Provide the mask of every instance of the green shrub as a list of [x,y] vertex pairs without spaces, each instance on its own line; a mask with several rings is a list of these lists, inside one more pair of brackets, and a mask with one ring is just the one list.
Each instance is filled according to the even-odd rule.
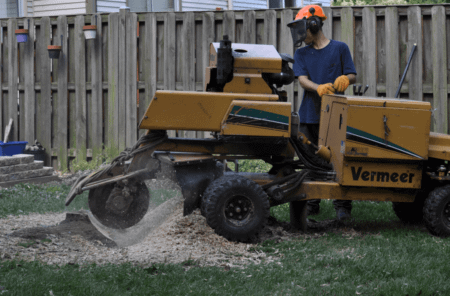
[[[259,159],[244,159],[238,161],[239,171],[240,172],[262,173],[268,172],[271,168],[273,166]],[[232,162],[228,162],[227,164],[230,169],[234,171],[235,169],[235,164]]]

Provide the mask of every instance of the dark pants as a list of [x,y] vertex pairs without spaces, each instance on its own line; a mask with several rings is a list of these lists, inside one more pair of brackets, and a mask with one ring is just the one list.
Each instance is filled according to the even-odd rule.
[[[319,124],[310,124],[300,123],[299,130],[302,133],[313,143],[318,146],[319,130]],[[352,205],[351,200],[333,200],[333,204],[335,209],[341,208],[345,208],[346,210],[351,211],[352,209]],[[308,200],[307,205],[314,210],[319,209],[320,205],[320,198],[315,200]],[[315,155],[314,147],[308,146],[308,151],[311,155]]]

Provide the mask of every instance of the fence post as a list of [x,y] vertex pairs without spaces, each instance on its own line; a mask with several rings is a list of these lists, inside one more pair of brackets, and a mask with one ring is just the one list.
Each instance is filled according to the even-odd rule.
[[34,26],[35,22],[33,18],[24,20],[28,26],[29,34],[29,38],[28,42],[24,46],[24,80],[25,91],[24,96],[24,108],[22,116],[24,115],[25,119],[24,124],[25,122],[24,132],[25,130],[24,140],[30,142],[28,143],[33,143],[35,138],[35,83],[34,70],[35,58],[34,51],[35,33]]
[[126,131],[126,147],[131,147],[136,143],[138,130],[137,119],[137,15],[134,13],[126,13],[126,56],[125,60],[126,86],[126,113],[125,117]]
[[[195,36],[195,20],[193,12],[188,12],[184,14],[183,21],[181,47],[183,52],[181,53],[182,57],[182,71],[183,91],[195,91],[196,87],[195,74]],[[196,138],[196,131],[185,131],[183,137],[188,138]]]
[[256,44],[256,15],[255,11],[251,10],[253,11],[245,11],[244,14],[243,26],[244,36],[244,43]]
[[411,52],[414,44],[417,44],[416,52],[413,60],[411,63],[410,68],[408,72],[409,80],[409,99],[420,101],[424,100],[423,99],[423,84],[422,80],[423,74],[423,56],[422,58],[423,51],[422,46],[423,48],[422,30],[423,24],[422,19],[421,10],[420,6],[412,6],[408,8],[408,47],[407,51]]
[[[279,48],[279,52],[288,54],[292,56],[294,55],[294,48],[293,41],[291,35],[290,30],[287,26],[293,19],[293,9],[286,9],[282,10],[281,17],[281,23],[280,21],[281,29],[280,27],[281,33],[280,44]],[[283,88],[287,93],[288,100],[291,104],[291,110],[294,111],[298,110],[299,105],[294,100],[294,85],[292,82],[291,84],[283,87]]]
[[85,69],[86,62],[85,41],[84,34],[82,29],[84,25],[84,16],[80,15],[75,18],[75,96],[76,104],[75,102],[76,122],[76,159],[79,161],[87,161],[87,117],[86,110],[87,112],[86,89],[86,67]]
[[66,16],[59,16],[57,21],[58,23],[58,36],[62,36],[62,49],[58,63],[57,75],[58,77],[57,103],[57,108],[53,111],[56,113],[57,123],[57,128],[54,132],[57,134],[55,144],[57,144],[57,153],[58,170],[64,171],[68,169],[68,140],[67,142],[68,128],[67,120],[68,112],[68,56],[69,52],[67,38],[68,31],[67,29],[68,25]]
[[92,160],[94,160],[101,155],[103,142],[102,136],[103,118],[103,90],[102,67],[102,34],[103,30],[102,25],[102,19],[100,14],[91,15],[91,23],[97,26],[96,38],[92,40],[90,46],[92,45],[91,56],[92,85],[90,111],[89,117],[90,123],[90,129],[88,133],[90,143],[92,150]]
[[[364,63],[362,68],[364,84],[369,86],[366,95],[371,96],[376,96],[377,92],[376,87],[377,87],[377,83],[376,79],[377,75],[376,44],[376,18],[375,11],[373,7],[364,7],[363,10],[363,59]],[[352,48],[350,52],[353,52]],[[353,89],[350,86],[349,89]]]
[[[176,65],[174,61],[176,53],[176,26],[175,13],[170,12],[165,15],[164,22],[164,90],[176,90]],[[176,136],[175,131],[168,131],[168,136],[172,137]]]
[[13,119],[13,123],[12,128],[9,135],[9,141],[17,141],[19,132],[18,111],[18,73],[19,75],[18,66],[18,44],[15,37],[15,31],[17,27],[17,18],[12,18],[8,20],[8,101],[9,99],[7,118],[6,117],[7,122],[11,119]]
[[398,13],[397,7],[386,7],[385,17],[385,21],[386,61],[386,97],[394,98],[399,84],[399,52]]
[[147,13],[145,17],[145,29],[144,33],[145,37],[144,58],[145,59],[143,73],[144,73],[145,87],[145,98],[140,104],[139,109],[144,108],[143,112],[140,113],[142,117],[148,107],[151,101],[156,90],[156,80],[157,72],[156,68],[157,62],[157,38],[156,21],[156,17],[155,13]]
[[[223,34],[221,35],[228,35],[229,40],[233,41],[231,42],[236,42],[235,29],[235,12],[233,11],[225,11],[223,14],[223,24],[222,26],[223,30]],[[221,40],[223,39],[223,36],[218,36],[220,41]]]
[[113,13],[108,16],[108,88],[107,111],[107,126],[105,129],[107,132],[105,136],[106,144],[109,156],[114,156],[119,153],[118,148],[119,137],[118,136],[119,131],[118,128],[118,101],[119,95],[118,91],[119,71],[119,45],[118,47],[119,39],[119,13]]
[[432,119],[433,129],[435,132],[444,133],[448,133],[448,97],[447,74],[447,58],[446,29],[445,25],[446,21],[445,8],[442,6],[433,6],[431,10],[432,16],[432,44],[433,78],[433,108],[435,109],[434,116],[435,114],[436,123],[434,123]]
[[[354,22],[353,9],[349,7],[346,7],[341,9],[341,21],[342,41],[348,45],[352,57],[353,59],[354,53]],[[353,95],[353,91],[352,87],[349,87],[346,91],[345,93],[349,95]]]
[[117,88],[118,96],[116,97],[118,106],[118,117],[114,119],[118,121],[118,147],[119,151],[123,151],[126,146],[126,115],[127,117],[126,108],[126,55],[127,41],[126,37],[127,33],[126,28],[126,20],[129,13],[129,7],[124,9],[120,9],[119,15],[118,32],[118,71],[119,69]]
[[52,107],[51,102],[51,72],[50,65],[51,61],[48,52],[47,47],[50,43],[50,28],[51,26],[49,17],[41,17],[40,33],[37,37],[36,50],[36,61],[39,61],[39,64],[36,64],[36,68],[39,73],[36,73],[39,79],[41,90],[37,95],[36,116],[36,137],[46,150],[45,163],[50,165],[51,155],[51,111]]

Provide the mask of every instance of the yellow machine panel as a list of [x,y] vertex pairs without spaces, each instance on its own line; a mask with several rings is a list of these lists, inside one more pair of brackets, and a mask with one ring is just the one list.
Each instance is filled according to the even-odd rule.
[[227,135],[240,135],[257,136],[280,137],[290,137],[290,125],[291,103],[275,102],[253,102],[249,101],[235,100],[232,103],[223,119],[222,128],[222,134]]
[[272,94],[272,90],[264,80],[260,74],[242,74],[234,73],[232,81],[226,84],[222,92],[245,93],[253,93],[268,94]]
[[246,94],[222,93],[200,92],[162,91],[157,91],[146,112],[139,126],[140,129],[171,130],[178,130],[215,131],[219,132],[221,129],[221,123],[232,101],[236,100],[251,101],[278,101],[278,95]]
[[[261,72],[258,73],[280,73],[282,66],[282,60],[274,45],[266,45],[246,44],[232,43],[232,53],[234,60],[234,69],[254,69]],[[216,67],[217,63],[217,50],[221,43],[211,43],[210,50],[210,67]]]
[[380,187],[412,188],[421,188],[422,172],[422,166],[415,164],[393,163],[377,162],[345,161],[343,169],[343,176],[341,185],[348,186]]
[[[322,102],[319,144],[330,147],[332,156],[331,161],[337,174],[337,180],[341,185],[408,188],[420,188],[422,162],[428,158],[428,147],[431,112],[430,103],[401,100],[387,99],[376,99],[356,97],[332,96],[324,96]],[[404,162],[398,164],[399,160]]]
[[450,160],[450,135],[447,135],[438,133],[430,132],[429,145],[429,149],[428,154],[430,158],[435,158],[445,160]]
[[[392,159],[407,159],[412,160],[423,159],[427,159],[428,155],[428,142],[430,126],[430,110],[380,107],[373,107],[349,105],[348,113],[347,128],[346,156]],[[358,151],[357,147],[365,148],[365,152],[353,154],[353,151]]]

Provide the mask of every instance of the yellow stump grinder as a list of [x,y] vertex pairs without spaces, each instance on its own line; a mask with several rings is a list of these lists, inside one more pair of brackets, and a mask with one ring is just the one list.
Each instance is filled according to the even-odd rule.
[[[146,235],[146,225],[157,222],[149,211],[150,196],[145,180],[168,178],[180,186],[184,201],[184,216],[199,207],[208,224],[218,234],[230,240],[246,242],[252,241],[267,222],[271,207],[286,203],[290,203],[290,222],[296,228],[306,231],[306,201],[312,199],[326,199],[391,201],[396,215],[404,222],[423,221],[431,234],[444,237],[450,235],[450,179],[448,162],[450,158],[450,136],[429,131],[432,112],[429,102],[359,96],[327,95],[322,98],[319,142],[317,147],[298,131],[299,119],[282,88],[295,80],[290,64],[294,60],[288,55],[278,53],[274,46],[232,43],[224,35],[224,40],[210,45],[210,62],[205,74],[205,92],[179,91],[157,91],[138,127],[147,131],[132,148],[122,153],[109,166],[78,180],[67,197],[66,206],[81,192],[89,190],[90,218],[100,231],[111,238],[124,241],[123,245],[135,243]],[[238,159],[261,159],[272,166],[267,173],[249,173],[227,170],[225,163]],[[213,137],[201,139],[169,138],[166,130],[210,131]],[[310,153],[312,145],[317,153]]]

